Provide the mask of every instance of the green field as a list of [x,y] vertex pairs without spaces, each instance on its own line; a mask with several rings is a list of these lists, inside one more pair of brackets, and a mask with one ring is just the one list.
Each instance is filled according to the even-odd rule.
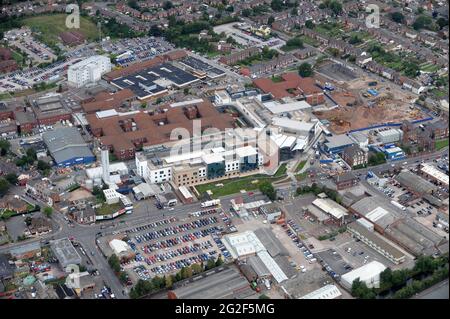
[[427,62],[420,65],[420,67],[421,71],[426,72],[435,72],[440,69],[440,67],[434,64],[430,63]]
[[12,97],[11,96],[10,93],[6,92],[4,93],[0,93],[0,100],[4,99],[8,99]]
[[274,177],[281,177],[286,175],[287,168],[287,164],[285,163],[283,163],[277,170],[275,174],[274,173]]
[[277,83],[282,82],[284,81],[282,77],[277,75],[278,76],[273,75],[271,78],[272,82]]
[[299,37],[302,41],[303,42],[312,46],[317,47],[319,46],[319,42],[316,40],[307,36],[303,35]]
[[121,203],[118,203],[109,205],[105,203],[103,205],[95,210],[96,215],[109,215],[114,213],[118,211],[123,207]]
[[15,51],[12,51],[12,55],[13,59],[18,63],[16,64],[22,65],[23,61],[23,55],[22,55],[19,53]]
[[448,96],[448,90],[442,89],[436,89],[436,88],[431,90],[431,93],[438,98],[446,98],[444,97]]
[[295,172],[297,172],[301,171],[307,162],[308,161],[301,161],[296,168]]
[[[205,191],[211,190],[213,193],[212,198],[216,198],[233,194],[238,193],[242,190],[249,191],[258,189],[260,183],[266,181],[274,182],[279,180],[285,177],[284,172],[285,174],[285,166],[283,175],[282,165],[274,176],[261,175],[261,174],[240,178],[230,179],[214,182],[212,183],[195,186],[197,190],[201,195],[207,192]],[[219,184],[223,184],[223,186],[215,186]]]
[[343,29],[342,30],[342,25],[338,23],[323,23],[315,26],[314,30],[319,33],[330,37],[335,38],[341,37],[345,33]]
[[449,139],[442,139],[444,140],[440,140],[436,141],[436,150],[439,150],[444,148],[448,146],[449,144]]
[[47,44],[51,44],[59,40],[60,33],[67,31],[79,31],[89,40],[95,40],[98,36],[96,25],[87,18],[82,16],[80,18],[80,29],[71,29],[67,28],[65,23],[67,15],[65,14],[53,14],[51,15],[42,15],[23,19],[22,22],[24,25],[28,26],[33,30],[38,31],[42,33],[40,39]]

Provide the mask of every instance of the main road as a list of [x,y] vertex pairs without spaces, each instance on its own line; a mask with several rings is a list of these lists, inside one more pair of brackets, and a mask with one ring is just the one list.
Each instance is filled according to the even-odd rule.
[[[73,237],[86,251],[94,266],[100,273],[105,282],[112,290],[118,299],[128,298],[124,292],[124,287],[115,275],[109,265],[106,259],[100,252],[96,244],[96,239],[97,233],[102,233],[102,235],[106,235],[122,231],[128,228],[160,220],[171,217],[176,217],[180,219],[186,218],[190,212],[200,210],[201,206],[199,202],[177,206],[172,209],[158,209],[151,201],[147,200],[136,203],[133,214],[127,215],[116,220],[100,222],[92,225],[82,225],[74,224],[70,225],[63,217],[62,213],[56,212],[52,215],[52,219],[56,226],[54,231],[38,238],[29,240],[25,243],[21,242],[14,243],[0,247],[0,253],[8,253],[11,248],[21,246],[27,243],[39,241],[44,243],[50,240],[64,238]],[[294,182],[290,179],[285,183],[277,184],[277,189],[282,194],[291,197],[296,188],[301,185],[306,185],[312,182],[308,177],[300,182]],[[447,148],[438,152],[428,154],[424,154],[414,158],[410,158],[393,165],[397,167],[402,166],[406,166],[420,162],[422,160],[430,160],[438,158],[447,153]],[[260,200],[266,198],[258,191],[254,191],[250,196],[248,192],[243,194],[238,193],[221,197],[222,205],[225,211],[229,211],[230,207],[230,199],[241,196],[246,200],[251,197],[254,200]],[[358,175],[366,174],[370,170],[376,173],[385,171],[392,168],[391,164],[383,164],[374,167],[356,170]],[[17,195],[21,194],[28,201],[32,203],[41,205],[43,204],[23,195],[23,189],[17,187]]]

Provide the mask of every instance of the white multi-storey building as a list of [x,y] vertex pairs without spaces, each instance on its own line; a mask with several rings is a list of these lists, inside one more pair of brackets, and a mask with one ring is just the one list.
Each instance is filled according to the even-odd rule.
[[100,80],[101,76],[107,72],[111,71],[111,62],[109,57],[98,55],[88,58],[70,66],[68,70],[68,81],[70,85],[77,87],[81,87],[87,84],[94,83]]
[[214,179],[220,179],[240,176],[242,174],[249,174],[259,172],[259,167],[263,165],[264,161],[263,155],[259,153],[257,149],[248,145],[231,150],[226,151],[223,147],[219,147],[180,155],[175,155],[156,159],[156,158],[149,159],[142,153],[137,153],[135,159],[137,174],[145,179],[150,183],[160,183],[174,181],[177,186],[189,186],[204,183]]

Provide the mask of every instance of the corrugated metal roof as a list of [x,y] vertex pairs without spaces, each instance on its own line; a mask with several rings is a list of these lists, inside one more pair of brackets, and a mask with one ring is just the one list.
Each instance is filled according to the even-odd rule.
[[288,278],[275,261],[269,254],[267,251],[261,251],[257,253],[258,256],[270,272],[274,278],[278,283],[280,283],[288,279]]
[[338,288],[334,285],[326,285],[300,298],[301,299],[334,299],[342,295],[342,294]]
[[437,189],[437,187],[428,181],[419,176],[408,171],[402,171],[396,178],[396,179],[399,183],[405,187],[406,187],[415,192],[424,194],[425,193],[431,193],[432,191]]
[[337,203],[332,200],[328,198],[323,198],[325,199],[318,198],[311,203],[316,206],[328,214],[332,215],[334,218],[339,219],[347,215],[347,209],[346,209]]

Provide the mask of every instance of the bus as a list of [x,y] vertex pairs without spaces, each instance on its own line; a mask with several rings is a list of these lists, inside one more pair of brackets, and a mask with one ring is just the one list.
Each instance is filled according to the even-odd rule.
[[206,201],[202,203],[201,202],[201,207],[204,208],[216,206],[219,206],[220,204],[220,199],[216,199],[214,200]]

